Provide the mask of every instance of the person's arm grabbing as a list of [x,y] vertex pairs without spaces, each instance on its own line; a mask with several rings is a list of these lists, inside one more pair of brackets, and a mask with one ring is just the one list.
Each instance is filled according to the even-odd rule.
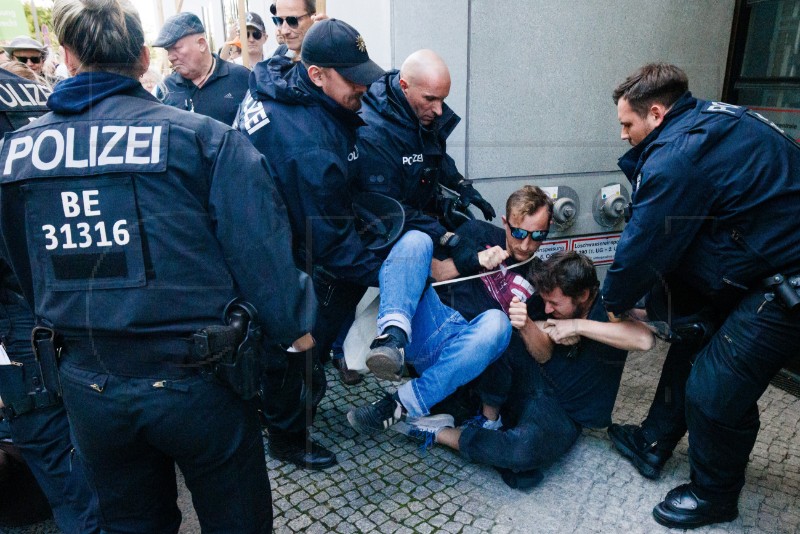
[[543,329],[546,324],[542,321],[533,321],[529,319],[526,303],[521,302],[518,298],[514,297],[509,307],[509,318],[512,325],[518,331],[529,354],[539,363],[546,363],[551,357],[554,343]]
[[553,342],[560,344],[572,344],[568,341],[578,336],[587,338],[620,349],[632,351],[648,351],[654,346],[654,334],[646,325],[636,320],[626,319],[615,323],[603,322],[586,319],[566,319],[562,320],[548,319],[545,325],[545,330]]

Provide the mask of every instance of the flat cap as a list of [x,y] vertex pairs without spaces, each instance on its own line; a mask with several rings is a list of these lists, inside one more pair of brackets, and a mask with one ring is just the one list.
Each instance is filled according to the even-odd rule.
[[175,15],[166,20],[157,37],[153,44],[154,47],[169,48],[179,40],[184,37],[190,35],[205,33],[205,29],[200,19],[195,14],[188,12],[183,12]]

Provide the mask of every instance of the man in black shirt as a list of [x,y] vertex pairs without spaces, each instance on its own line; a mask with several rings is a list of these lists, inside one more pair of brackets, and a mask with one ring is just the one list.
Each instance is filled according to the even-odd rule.
[[244,67],[222,60],[211,52],[210,46],[205,36],[205,30],[199,18],[192,13],[184,12],[172,17],[166,21],[153,45],[167,50],[169,60],[174,70],[164,81],[164,87],[157,87],[156,97],[167,105],[208,116],[228,125],[232,124],[239,106],[248,90],[249,70]]

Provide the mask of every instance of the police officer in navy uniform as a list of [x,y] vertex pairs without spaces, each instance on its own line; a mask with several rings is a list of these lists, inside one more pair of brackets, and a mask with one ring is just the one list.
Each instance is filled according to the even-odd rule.
[[[281,395],[267,398],[265,409],[270,437],[269,450],[273,457],[312,469],[324,469],[337,463],[334,455],[308,438],[306,430],[324,393],[326,384],[319,359],[327,356],[342,324],[369,286],[377,286],[382,260],[363,243],[355,227],[350,187],[360,155],[356,147],[356,131],[363,123],[357,113],[368,85],[384,72],[370,59],[363,39],[353,27],[335,18],[314,23],[306,35],[302,47],[302,63],[293,63],[289,57],[278,55],[256,65],[251,78],[251,87],[237,118],[238,126],[265,155],[286,200],[295,240],[296,261],[300,267],[313,275],[315,291],[319,302],[319,317],[312,333],[317,345],[310,361],[301,366],[292,358],[283,369],[274,369],[266,375],[270,390],[281,389]],[[310,385],[303,387],[309,368],[311,372]]]
[[614,90],[622,135],[633,147],[618,163],[633,185],[632,214],[618,245],[615,260],[607,275],[602,293],[611,318],[629,311],[640,297],[665,276],[682,279],[696,294],[696,298],[714,306],[723,318],[720,328],[696,356],[686,386],[686,420],[688,428],[691,481],[670,491],[652,511],[657,522],[670,527],[689,528],[736,519],[747,463],[759,429],[758,400],[777,371],[800,349],[800,321],[798,289],[800,266],[800,222],[796,216],[800,198],[800,147],[769,121],[744,107],[696,99],[689,93],[686,74],[674,65],[658,63],[641,67]]
[[413,53],[404,62],[400,70],[390,71],[373,83],[365,97],[361,115],[366,124],[359,132],[360,173],[358,181],[358,189],[385,194],[401,202],[405,208],[407,228],[422,230],[438,244],[448,231],[437,219],[445,214],[439,198],[439,183],[458,193],[463,206],[476,205],[488,221],[497,215],[493,208],[468,181],[459,173],[453,160],[446,152],[446,141],[461,119],[444,101],[449,94],[451,83],[449,69],[440,56],[430,50],[423,49]]
[[[56,522],[61,530],[68,533],[98,532],[96,512],[97,500],[87,481],[79,458],[74,454],[66,412],[60,399],[52,393],[37,392],[35,382],[42,378],[31,348],[31,334],[34,324],[33,314],[25,301],[19,284],[7,263],[0,259],[0,336],[11,363],[0,366],[0,398],[3,404],[2,415],[9,423],[13,440],[50,503]],[[50,93],[48,88],[0,69],[0,136],[29,124],[47,111],[46,100]]]
[[[164,106],[142,88],[137,78],[148,68],[149,56],[139,15],[128,0],[56,0],[53,11],[54,27],[73,78],[61,82],[48,101],[51,113],[6,137],[0,152],[0,190],[2,255],[9,259],[39,326],[60,339],[60,385],[77,447],[98,492],[102,530],[117,532],[177,533],[182,518],[176,503],[175,464],[183,474],[204,532],[271,532],[272,502],[256,408],[213,374],[220,369],[205,357],[198,335],[223,326],[223,313],[231,299],[242,298],[254,308],[265,339],[300,351],[309,349],[315,304],[307,276],[293,267],[286,211],[263,158],[240,133],[210,118]],[[230,335],[211,355],[222,357],[236,348]]]

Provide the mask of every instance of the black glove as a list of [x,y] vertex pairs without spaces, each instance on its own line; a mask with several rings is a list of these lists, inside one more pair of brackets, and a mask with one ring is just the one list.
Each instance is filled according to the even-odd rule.
[[491,221],[497,214],[489,202],[485,200],[477,190],[469,183],[461,183],[463,184],[459,189],[460,199],[464,206],[468,206],[471,204],[480,209],[485,219]]

